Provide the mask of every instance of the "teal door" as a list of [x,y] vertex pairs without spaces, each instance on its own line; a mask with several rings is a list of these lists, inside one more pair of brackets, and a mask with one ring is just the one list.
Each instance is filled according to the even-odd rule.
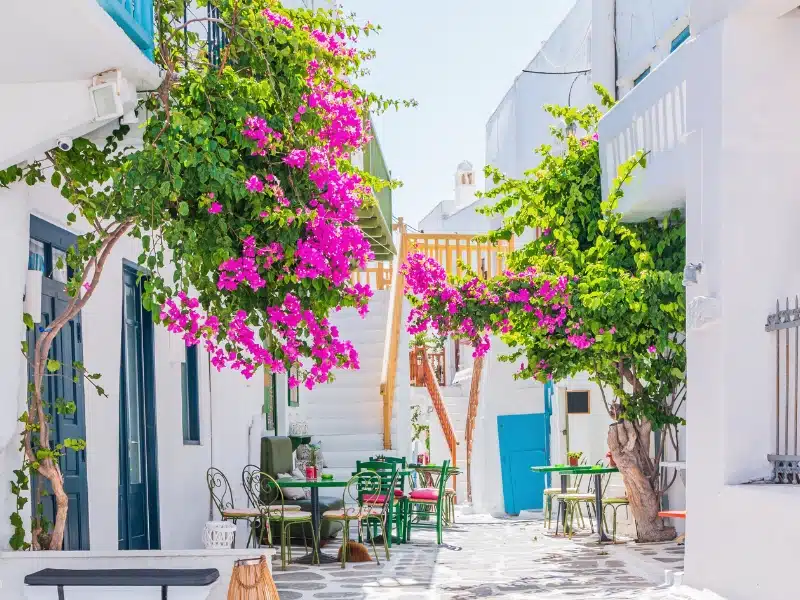
[[518,515],[521,510],[541,510],[543,506],[543,493],[545,486],[544,475],[531,472],[530,467],[548,465],[547,432],[545,414],[524,414],[521,415],[498,416],[498,434],[505,512],[510,515]]
[[[84,390],[82,377],[74,382],[72,365],[74,361],[83,362],[81,319],[80,313],[64,327],[54,341],[48,357],[61,363],[60,371],[44,378],[43,394],[53,425],[50,442],[58,444],[69,438],[86,439]],[[75,236],[53,225],[35,217],[31,217],[29,268],[43,270],[41,308],[41,321],[33,331],[29,330],[27,336],[28,345],[32,350],[41,332],[63,313],[70,299],[65,290],[68,271],[63,262],[66,250],[75,243]],[[67,450],[58,462],[64,479],[64,489],[69,499],[63,550],[89,550],[88,497],[86,452]],[[50,485],[46,482],[41,500],[45,516],[52,524],[55,512],[55,498],[49,493]],[[73,414],[61,414],[54,409],[57,399],[74,403],[76,408]],[[39,483],[34,479],[34,490]]]
[[159,525],[156,452],[155,404],[153,394],[153,380],[154,360],[153,356],[152,319],[142,306],[140,284],[137,280],[138,272],[132,268],[125,267],[123,271],[123,305],[121,347],[119,425],[119,495],[118,508],[119,550],[159,549]]

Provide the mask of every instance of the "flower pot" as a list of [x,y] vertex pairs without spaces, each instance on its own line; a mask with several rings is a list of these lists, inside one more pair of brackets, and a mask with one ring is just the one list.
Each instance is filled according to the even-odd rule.
[[569,456],[568,461],[569,466],[575,467],[579,465],[579,461],[578,457],[570,457]]
[[616,468],[616,464],[613,457],[612,453],[609,451],[606,456],[608,460],[610,467]]

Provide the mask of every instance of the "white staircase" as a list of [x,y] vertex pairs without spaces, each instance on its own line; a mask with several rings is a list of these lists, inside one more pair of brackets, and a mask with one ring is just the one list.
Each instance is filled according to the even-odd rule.
[[467,498],[466,471],[466,427],[472,372],[472,368],[457,372],[451,384],[440,388],[456,438],[459,442],[456,454],[456,465],[463,473],[456,478],[457,483],[456,492],[459,503],[466,502]]
[[380,392],[380,382],[387,322],[390,290],[376,291],[370,302],[370,312],[362,319],[355,310],[347,309],[331,315],[331,322],[339,328],[341,337],[352,341],[359,354],[360,367],[359,371],[337,371],[335,381],[301,393],[301,403],[313,442],[321,442],[321,448],[326,465],[325,471],[333,474],[337,477],[348,478],[355,469],[356,462],[380,454],[388,455],[392,452],[383,449],[383,401]]

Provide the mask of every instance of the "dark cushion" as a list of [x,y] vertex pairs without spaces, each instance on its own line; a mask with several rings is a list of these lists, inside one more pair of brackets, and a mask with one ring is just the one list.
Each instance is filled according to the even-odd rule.
[[115,587],[186,587],[207,586],[212,584],[219,579],[219,573],[217,569],[92,569],[88,570],[66,569],[46,569],[27,575],[24,579],[25,584],[31,586],[72,586],[79,587],[92,586]]

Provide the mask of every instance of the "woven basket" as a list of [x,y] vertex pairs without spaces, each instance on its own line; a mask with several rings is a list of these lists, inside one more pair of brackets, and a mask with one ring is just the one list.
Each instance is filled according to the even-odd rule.
[[237,560],[232,571],[227,600],[279,600],[278,592],[265,557],[261,556],[260,558]]

